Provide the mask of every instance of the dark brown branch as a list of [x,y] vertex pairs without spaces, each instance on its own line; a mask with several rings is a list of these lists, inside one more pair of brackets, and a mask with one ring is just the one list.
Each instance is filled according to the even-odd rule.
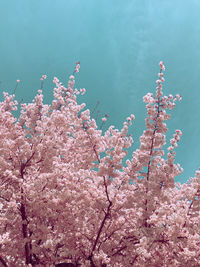
[[[22,201],[20,209],[22,221],[22,229],[23,239],[28,238],[28,237],[27,220],[25,206],[23,202],[23,198],[22,197]],[[25,252],[26,264],[27,264],[31,263],[30,246],[29,242],[27,240],[25,243]]]
[[[97,234],[97,236],[94,243],[92,250],[92,251],[91,255],[93,253],[96,248],[97,243],[99,239],[100,235],[105,224],[106,220],[109,216],[110,215],[110,211],[112,204],[112,203],[109,199],[109,204],[107,208],[107,210],[103,219],[100,226],[99,230]],[[108,195],[107,192],[105,193]],[[104,179],[105,181],[105,176]],[[106,190],[107,191],[107,187]]]
[[122,254],[120,252],[128,247],[127,246],[127,245],[122,246],[124,247],[119,248],[116,252],[112,254],[112,256],[116,256],[118,254]]
[[[151,141],[150,154],[149,152],[150,158],[150,159],[148,163],[147,170],[147,175],[146,180],[147,182],[146,195],[148,194],[148,187],[150,171],[151,159],[153,151],[154,142],[155,138],[155,134],[158,128],[157,123],[157,122],[156,121],[155,125],[153,132],[153,135]],[[158,98],[158,106],[157,115],[155,121],[159,118],[160,112],[160,98]],[[146,209],[145,207],[145,209],[146,213],[148,212],[148,201],[146,197],[145,204]],[[148,227],[149,226],[147,222],[147,213],[145,216],[146,217],[145,220],[144,225],[145,223],[145,227]]]
[[[104,217],[102,221],[96,237],[94,244],[92,248],[92,250],[88,258],[89,261],[90,259],[91,267],[95,267],[93,260],[93,253],[95,250],[101,234],[106,221],[110,214],[111,206],[112,206],[112,202],[109,197],[107,187],[105,176],[103,176],[104,182],[105,191],[107,199],[109,203],[109,205],[107,207]],[[91,138],[87,131],[87,126],[86,128],[83,122],[83,130],[84,128],[92,145],[93,150],[96,156],[98,162],[100,163],[100,159],[98,154],[96,150],[96,145],[94,144],[93,143]]]
[[[194,203],[195,199],[195,197],[198,197],[199,191],[198,189],[197,191],[193,198],[193,201],[191,202],[187,212],[187,215],[189,215],[189,213]],[[183,227],[186,227],[186,222],[185,220]]]
[[[20,209],[20,213],[22,221],[22,234],[24,239],[27,239],[28,237],[28,228],[27,226],[28,222],[26,212],[24,196],[23,188],[21,188],[21,198]],[[32,259],[31,250],[30,241],[26,241],[25,244],[24,251],[25,249],[25,254],[26,264],[27,264],[31,263]],[[21,178],[24,179],[23,174],[24,176],[24,170],[26,166],[27,165],[23,163],[22,162],[20,171],[21,173]],[[32,154],[31,158],[33,156]]]
[[94,265],[92,257],[93,257],[93,253],[95,250],[101,234],[106,221],[110,214],[110,210],[112,205],[112,201],[109,199],[109,195],[108,194],[106,181],[105,177],[103,177],[104,179],[105,192],[106,192],[107,199],[109,203],[109,204],[105,213],[104,217],[102,221],[96,237],[94,244],[92,248],[92,250],[88,258],[88,261],[89,259],[91,263],[91,267],[92,267],[96,266]]
[[4,267],[8,267],[8,266],[4,259],[0,256],[0,261]]

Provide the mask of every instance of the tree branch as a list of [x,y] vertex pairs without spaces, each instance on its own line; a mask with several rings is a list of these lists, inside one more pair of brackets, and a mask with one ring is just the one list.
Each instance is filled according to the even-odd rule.
[[4,267],[8,267],[8,266],[4,259],[0,256],[0,261]]

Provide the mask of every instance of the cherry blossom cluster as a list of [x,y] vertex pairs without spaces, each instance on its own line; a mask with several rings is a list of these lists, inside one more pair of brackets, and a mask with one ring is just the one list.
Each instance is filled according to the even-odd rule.
[[[146,128],[140,138],[140,147],[133,152],[131,156],[127,153],[133,142],[129,130],[136,117],[132,114],[127,117],[120,130],[111,125],[104,131],[99,127],[85,103],[78,104],[77,98],[86,92],[85,88],[79,89],[75,88],[75,76],[80,68],[80,62],[76,62],[76,67],[66,86],[54,76],[54,98],[50,105],[44,104],[42,88],[46,75],[41,77],[41,88],[37,93],[32,103],[21,103],[19,119],[12,115],[19,105],[13,95],[3,92],[4,101],[0,103],[0,259],[1,266],[57,266],[61,263],[87,267],[144,266],[199,266],[200,258],[199,246],[200,242],[200,170],[197,171],[194,178],[190,178],[186,184],[175,183],[175,179],[183,170],[179,164],[175,164],[175,150],[182,135],[181,130],[176,130],[167,151],[162,147],[166,144],[167,120],[171,119],[167,111],[174,108],[177,100],[181,101],[181,95],[163,96],[164,73],[165,67],[161,60],[155,95],[148,93],[143,97],[147,109]],[[101,120],[105,128],[108,117],[107,113]]]

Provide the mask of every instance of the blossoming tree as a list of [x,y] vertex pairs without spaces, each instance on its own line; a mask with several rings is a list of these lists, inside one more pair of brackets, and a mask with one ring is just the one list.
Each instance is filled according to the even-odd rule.
[[[14,96],[4,92],[4,101],[0,103],[0,244],[0,263],[4,266],[97,266],[199,266],[200,258],[200,212],[200,171],[196,171],[196,176],[185,184],[175,183],[174,178],[181,173],[182,169],[179,164],[175,164],[175,150],[182,134],[180,130],[176,131],[170,142],[166,159],[162,148],[165,144],[166,125],[164,121],[170,118],[166,110],[175,108],[175,101],[182,98],[178,95],[163,96],[162,88],[164,80],[163,73],[165,69],[163,62],[160,62],[160,71],[158,75],[156,95],[148,93],[143,99],[147,107],[146,129],[140,139],[141,143],[140,148],[134,152],[131,159],[126,160],[126,164],[121,163],[133,141],[128,134],[128,128],[134,119],[134,114],[127,118],[121,130],[116,129],[112,126],[104,133],[97,126],[88,109],[84,110],[85,104],[77,104],[77,95],[85,93],[85,89],[74,89],[75,78],[74,73],[79,71],[80,66],[78,61],[76,68],[66,87],[55,77],[54,99],[51,105],[44,105],[42,91],[38,89],[38,93],[32,103],[26,104],[21,104],[21,113],[18,119],[14,117],[12,111],[17,109],[18,103],[14,100]],[[46,76],[42,77],[42,86]],[[102,121],[107,121],[105,116]]]

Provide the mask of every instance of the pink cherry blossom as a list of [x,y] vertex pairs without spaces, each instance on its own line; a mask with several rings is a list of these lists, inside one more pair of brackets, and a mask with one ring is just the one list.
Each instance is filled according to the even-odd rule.
[[[183,132],[177,129],[170,140],[166,139],[167,126],[165,122],[170,118],[168,111],[176,106],[174,99],[181,100],[181,96],[163,96],[164,72],[165,68],[161,60],[158,84],[155,94],[147,93],[143,98],[146,108],[146,128],[140,138],[140,146],[129,156],[128,151],[134,141],[129,133],[131,124],[136,117],[132,114],[127,117],[120,130],[111,125],[103,131],[97,124],[90,111],[78,98],[86,92],[85,88],[79,90],[74,88],[75,77],[71,74],[66,88],[55,76],[53,94],[54,98],[51,104],[44,104],[42,90],[38,90],[33,102],[20,104],[20,118],[15,118],[12,111],[17,109],[19,105],[13,95],[3,92],[4,101],[0,102],[0,171],[1,175],[0,186],[0,265],[5,266],[55,266],[60,263],[71,263],[71,266],[85,266],[92,267],[105,266],[109,267],[122,266],[199,266],[200,222],[200,170],[196,171],[195,177],[189,179],[186,184],[175,183],[175,179],[184,170],[175,161],[176,151]],[[74,73],[79,71],[81,62],[77,62]],[[102,119],[104,126],[108,117],[107,113]],[[166,156],[163,147],[169,143]],[[41,79],[47,79],[44,74]]]

